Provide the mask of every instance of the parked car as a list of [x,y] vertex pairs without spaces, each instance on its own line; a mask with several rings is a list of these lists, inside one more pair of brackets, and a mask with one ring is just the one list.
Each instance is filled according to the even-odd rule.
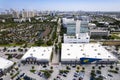
[[76,80],[74,77],[72,80]]
[[111,74],[108,74],[108,76],[113,77]]
[[104,67],[106,66],[101,65],[101,67],[105,68]]
[[26,74],[24,73],[19,76],[22,77]]
[[3,78],[0,78],[0,80],[3,80]]
[[75,68],[77,66],[74,65],[71,67]]
[[43,68],[46,68],[48,66],[44,65],[43,64]]
[[62,75],[62,73],[59,73],[59,75]]
[[60,79],[60,76],[58,76],[56,77]]
[[78,77],[79,76],[74,74],[74,77]]
[[63,75],[64,77],[68,77],[64,74]]
[[38,72],[38,75],[42,74],[40,73],[42,72]]

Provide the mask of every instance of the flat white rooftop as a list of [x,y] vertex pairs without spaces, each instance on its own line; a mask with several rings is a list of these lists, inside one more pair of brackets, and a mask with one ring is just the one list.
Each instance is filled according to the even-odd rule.
[[13,62],[6,59],[0,57],[0,69],[2,69],[3,70],[8,68],[14,64]]
[[50,58],[52,51],[52,47],[31,47],[25,54],[22,58],[22,60],[26,60],[25,59],[30,57],[34,57],[38,60],[50,60]]
[[91,58],[106,59],[116,59],[116,57],[115,57],[104,48],[104,47],[97,43],[78,43],[80,44],[76,43],[78,44],[72,43],[64,43],[63,42],[62,47],[61,61],[64,60],[62,61],[67,60],[81,60],[79,59],[83,57],[86,58]]

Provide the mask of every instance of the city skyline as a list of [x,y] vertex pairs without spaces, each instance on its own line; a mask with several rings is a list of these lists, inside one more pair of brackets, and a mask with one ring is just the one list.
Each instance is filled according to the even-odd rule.
[[120,2],[119,0],[98,0],[100,1],[96,0],[34,0],[36,1],[30,0],[21,0],[19,1],[15,0],[12,2],[9,1],[11,0],[0,0],[0,7],[1,11],[3,9],[9,9],[11,8],[19,10],[23,9],[27,9],[31,10],[35,9],[36,10],[53,10],[68,11],[76,11],[80,10],[87,11],[120,11],[120,9],[118,9],[120,6],[119,4]]

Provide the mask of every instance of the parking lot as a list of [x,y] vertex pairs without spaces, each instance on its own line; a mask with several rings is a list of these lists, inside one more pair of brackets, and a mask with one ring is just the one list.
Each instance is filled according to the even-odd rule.
[[[20,61],[20,58],[12,57],[14,58],[10,58],[11,61],[16,62],[16,64],[12,70],[5,75],[3,76],[3,80],[10,80],[11,76],[11,74],[15,74],[14,75],[18,72],[20,73],[12,80],[16,80],[19,77],[24,73],[24,76],[27,76],[34,79],[38,80],[78,80],[79,77],[83,77],[83,80],[90,80],[91,74],[91,70],[93,70],[97,71],[98,69],[101,73],[100,75],[104,77],[104,79],[102,80],[119,80],[120,76],[119,77],[120,73],[120,70],[118,70],[118,73],[114,73],[107,71],[110,70],[115,70],[116,68],[116,67],[120,69],[120,64],[112,64],[113,68],[110,68],[111,65],[107,65],[105,64],[103,65],[99,64],[101,65],[89,64],[83,65],[79,65],[80,69],[77,68],[78,65],[75,66],[71,65],[64,65],[60,64],[58,65],[49,63],[51,64],[47,65],[43,65],[31,64],[27,64],[23,65]],[[5,57],[3,58],[8,58],[8,56],[4,54],[7,54],[5,53],[10,54],[15,54],[19,55],[20,54],[24,54],[26,52],[25,49],[30,49],[28,48],[21,48],[22,50],[22,52],[18,50],[21,47],[9,47],[8,49],[8,46],[6,51],[3,51],[4,47],[0,47],[1,51],[0,52],[1,52],[0,56]],[[47,79],[45,77],[43,73],[43,72],[40,71],[42,70],[47,70],[45,71],[52,70],[54,71],[52,72],[50,77]],[[59,55],[55,53],[54,52],[53,59],[52,63],[58,63],[59,59]],[[110,52],[114,52],[114,47],[110,47]],[[84,66],[84,71],[82,74],[81,68],[83,68]],[[35,71],[33,72],[29,71],[33,69],[31,68],[34,67],[33,71],[34,69]],[[19,68],[18,69],[16,72],[15,68]],[[99,69],[100,65],[102,67]],[[61,71],[65,71],[66,72],[61,72]],[[14,51],[15,49],[15,53]],[[94,69],[93,68],[94,65]],[[52,67],[54,68],[51,68]],[[67,68],[68,67],[70,68]],[[40,72],[40,75],[39,73]],[[76,76],[77,75],[79,76]]]
[[[19,69],[20,73],[12,80],[16,80],[18,77],[19,76],[23,74],[24,72],[24,76],[26,75],[34,79],[39,80],[78,80],[80,79],[77,78],[82,77],[84,78],[80,80],[89,80],[90,80],[91,72],[91,70],[95,70],[95,71],[100,70],[101,72],[100,76],[101,75],[105,78],[102,80],[119,80],[120,76],[119,77],[120,73],[120,70],[117,72],[119,73],[115,73],[109,72],[107,71],[111,69],[110,66],[111,65],[102,65],[101,70],[100,68],[99,70],[99,66],[101,66],[101,65],[97,65],[97,66],[93,64],[89,65],[83,65],[78,67],[82,67],[81,68],[84,67],[84,72],[80,70],[82,69],[80,69],[78,70],[77,66],[79,65],[75,66],[77,67],[72,67],[72,65],[52,65],[53,69],[52,68],[53,72],[53,74],[52,72],[50,78],[46,79],[42,72],[39,71],[42,70],[51,70],[50,66],[51,68],[51,66],[46,65],[47,66],[43,67],[44,65],[39,65],[27,64],[23,65],[20,63]],[[10,78],[10,74],[8,73],[7,72],[7,76],[2,77],[6,80],[8,80]],[[120,69],[120,65],[119,64],[116,66],[117,65],[113,65],[113,70],[117,67],[119,67],[119,70]],[[33,73],[29,71],[33,68],[31,67],[34,66],[35,73],[34,71]],[[59,72],[62,70],[67,70],[70,72]],[[68,66],[69,66],[69,69],[65,68]],[[77,72],[76,72],[77,70],[79,71]],[[94,69],[93,68],[94,66]]]

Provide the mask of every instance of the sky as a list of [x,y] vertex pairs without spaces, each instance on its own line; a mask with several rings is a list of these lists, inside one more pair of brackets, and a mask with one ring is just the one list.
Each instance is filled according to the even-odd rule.
[[10,8],[19,10],[24,9],[34,10],[32,9],[40,10],[53,10],[68,11],[76,11],[80,10],[87,11],[120,11],[120,0],[0,0],[0,7],[1,11],[3,9],[10,9]]

